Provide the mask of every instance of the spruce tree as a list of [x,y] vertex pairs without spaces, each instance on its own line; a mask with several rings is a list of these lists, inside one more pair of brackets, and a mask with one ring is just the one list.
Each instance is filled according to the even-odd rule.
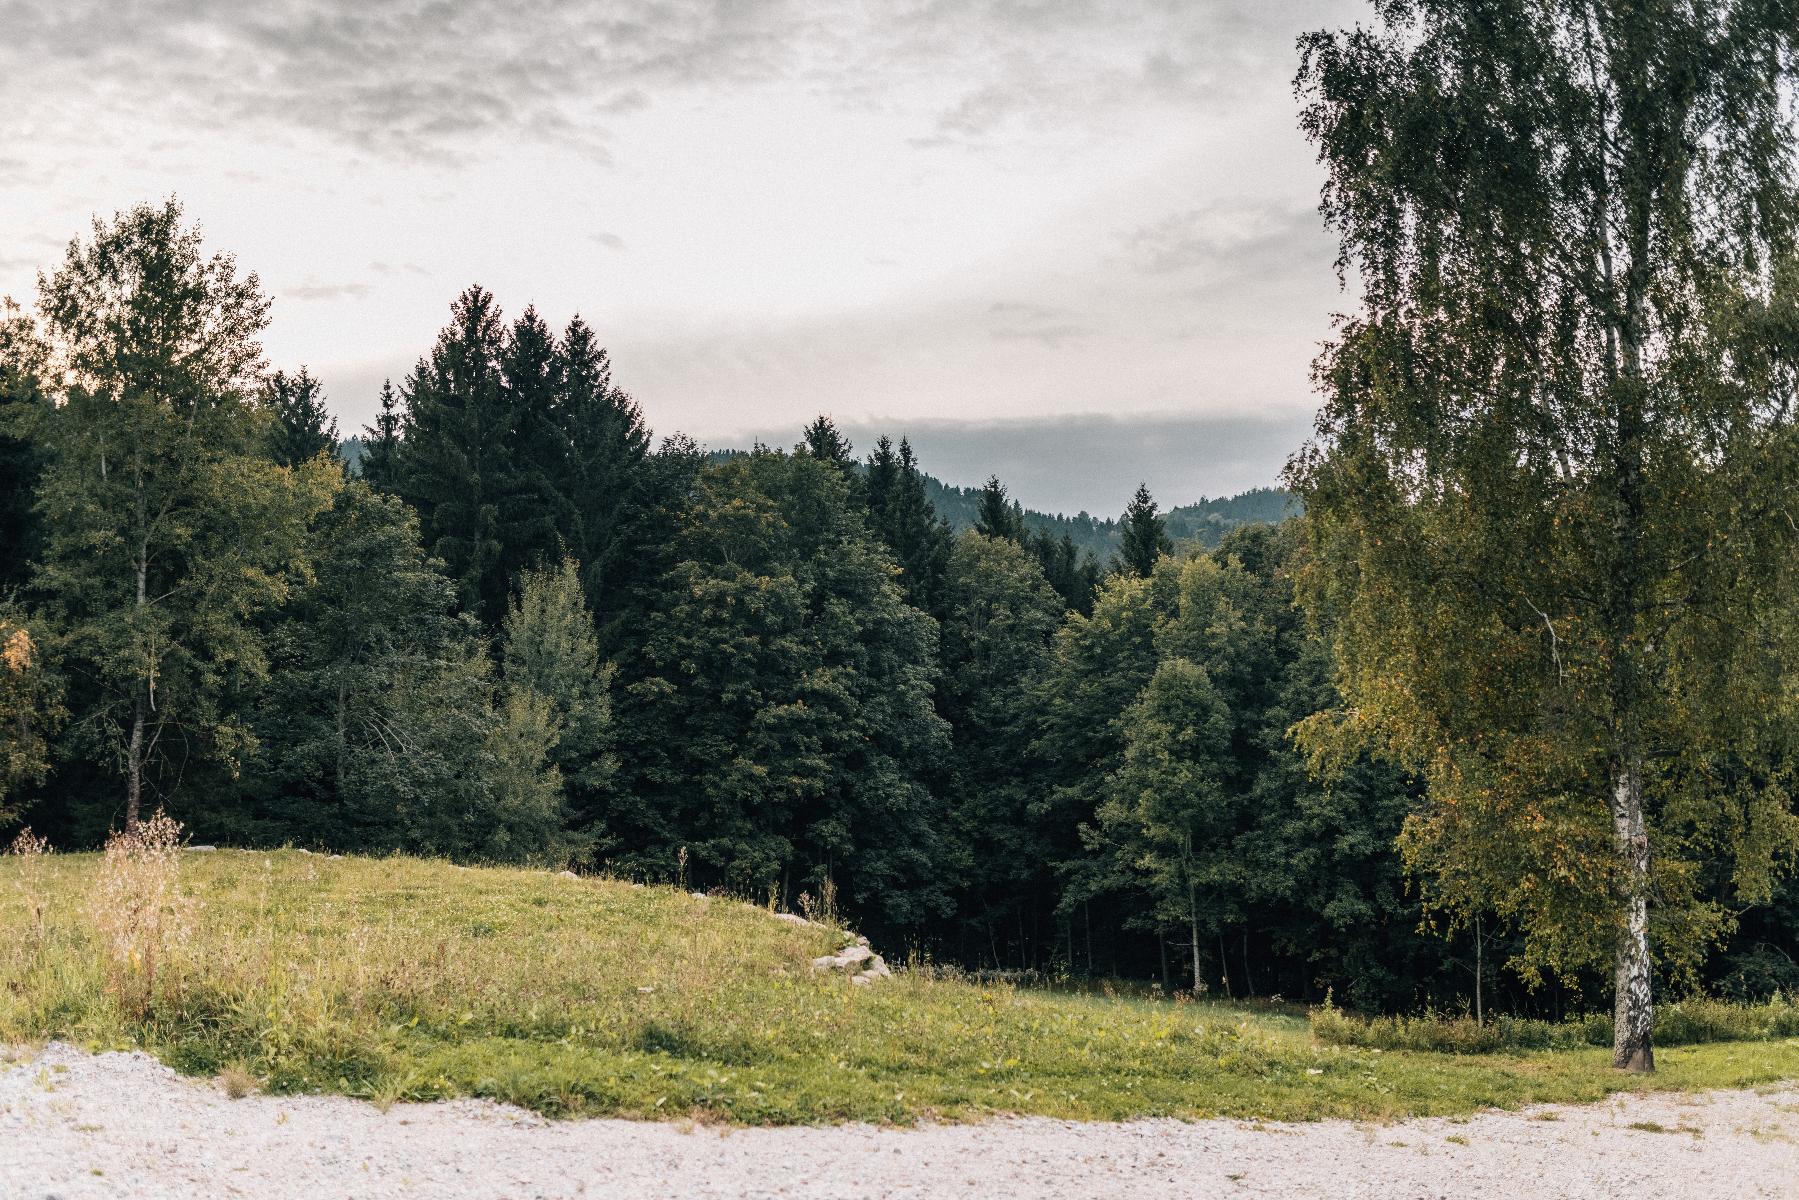
[[947,522],[938,517],[925,492],[923,478],[908,440],[902,438],[896,455],[889,438],[880,438],[865,470],[863,489],[870,514],[871,528],[884,542],[902,569],[901,581],[908,603],[936,616],[942,616],[943,581],[954,540]]
[[1023,543],[1026,533],[1020,506],[1008,497],[1006,489],[997,476],[991,476],[980,492],[974,529],[985,536]]
[[378,401],[378,410],[374,422],[363,429],[364,450],[359,466],[360,478],[374,490],[391,492],[396,489],[402,415],[399,406],[399,399],[390,381],[384,380]]
[[278,371],[270,377],[264,389],[263,400],[273,418],[270,433],[270,454],[278,464],[291,467],[325,454],[335,454],[338,446],[337,423],[326,406],[320,383],[302,366],[294,376]]
[[1173,552],[1173,545],[1165,531],[1165,523],[1159,515],[1156,504],[1145,485],[1140,484],[1121,519],[1121,544],[1118,559],[1118,568],[1142,578],[1149,577],[1158,559]]
[[559,503],[562,540],[579,565],[586,602],[609,642],[615,642],[623,626],[652,589],[668,538],[657,513],[674,498],[661,494],[657,464],[652,461],[649,433],[637,404],[613,382],[609,357],[590,327],[577,316],[568,325],[558,347],[560,389],[554,413],[563,446],[560,468],[554,481]]
[[30,433],[50,399],[47,375],[49,349],[43,342],[34,323],[10,300],[0,300],[0,600],[28,580],[31,559],[39,552],[40,521],[33,511],[42,464],[42,450],[32,442]]

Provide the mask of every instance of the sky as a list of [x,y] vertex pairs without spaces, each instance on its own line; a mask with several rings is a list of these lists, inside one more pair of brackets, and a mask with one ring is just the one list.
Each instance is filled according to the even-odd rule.
[[1336,248],[1315,208],[1323,175],[1297,126],[1295,38],[1364,15],[1356,0],[904,0],[827,3],[746,0],[0,0],[0,292],[24,301],[92,217],[169,194],[275,298],[269,361],[319,375],[346,434],[369,420],[383,378],[399,379],[431,344],[457,292],[478,281],[512,314],[531,304],[557,326],[579,311],[609,346],[616,374],[659,435],[682,432],[709,446],[790,445],[808,419],[827,412],[865,452],[879,432],[912,436],[927,470],[960,485],[997,473],[1030,508],[1116,514],[1140,480],[1167,506],[1272,483],[1311,427],[1310,363],[1346,300],[1332,266]]

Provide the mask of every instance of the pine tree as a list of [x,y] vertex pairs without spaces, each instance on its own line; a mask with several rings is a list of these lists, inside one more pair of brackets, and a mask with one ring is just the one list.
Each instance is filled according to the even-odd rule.
[[336,420],[327,409],[319,382],[303,367],[293,376],[277,370],[264,387],[263,401],[273,417],[270,433],[270,456],[281,466],[295,466],[324,454],[336,455],[338,440]]
[[550,337],[533,310],[508,329],[490,292],[471,286],[452,305],[452,318],[429,356],[418,363],[405,385],[396,491],[418,510],[429,551],[446,562],[462,603],[491,627],[502,619],[513,576],[526,565],[555,553],[557,542],[552,477],[560,465],[547,420],[554,401],[556,357]]
[[32,559],[40,550],[40,522],[33,509],[43,463],[41,449],[32,442],[30,433],[40,418],[42,408],[49,403],[47,349],[34,322],[9,299],[0,300],[0,597],[26,584]]
[[937,516],[925,493],[923,478],[908,440],[902,439],[896,456],[889,438],[881,437],[869,460],[863,486],[872,529],[884,542],[902,569],[901,583],[909,604],[940,617],[942,613],[943,581],[954,541],[948,523]]
[[1008,498],[1006,489],[997,476],[992,476],[982,488],[974,529],[985,536],[1022,543],[1026,537],[1021,506]]
[[384,380],[378,402],[378,411],[373,423],[363,428],[365,448],[360,463],[359,476],[370,488],[391,493],[396,488],[402,414],[399,409],[399,401],[390,381]]
[[1056,882],[1050,868],[1054,839],[1033,814],[1043,781],[1035,745],[1039,732],[1035,692],[1049,663],[1051,640],[1065,611],[1029,551],[1012,542],[968,531],[956,539],[946,574],[941,635],[943,677],[938,687],[938,710],[952,729],[953,745],[947,781],[958,837],[967,847],[959,898],[974,957],[987,957],[993,966],[1041,967],[1049,951],[1048,913],[1054,908]]
[[561,538],[579,565],[587,604],[611,643],[653,586],[670,536],[658,515],[674,496],[661,494],[659,464],[652,461],[649,433],[637,404],[613,382],[609,357],[589,326],[576,316],[566,328],[559,347],[561,388],[555,412],[564,448],[560,474],[555,481],[561,511]]
[[1122,538],[1117,567],[1144,579],[1151,574],[1159,557],[1173,553],[1173,545],[1165,531],[1165,523],[1158,514],[1157,507],[1146,486],[1140,483],[1121,520]]

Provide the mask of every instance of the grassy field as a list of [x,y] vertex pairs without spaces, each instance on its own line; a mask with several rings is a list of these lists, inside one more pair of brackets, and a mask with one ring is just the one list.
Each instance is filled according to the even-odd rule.
[[180,1070],[280,1091],[335,1091],[385,1102],[478,1094],[556,1115],[605,1114],[764,1123],[970,1119],[1005,1112],[1101,1120],[1150,1115],[1292,1119],[1462,1113],[1484,1106],[1595,1099],[1618,1089],[1744,1086],[1799,1076],[1799,1038],[1772,1038],[1658,1050],[1662,1070],[1647,1083],[1611,1071],[1601,1048],[1457,1055],[1320,1041],[1304,1017],[1212,1004],[1037,992],[908,974],[869,988],[812,972],[809,960],[843,946],[847,935],[825,926],[796,927],[738,901],[534,871],[462,868],[441,862],[225,851],[183,853],[168,896],[127,918],[107,917],[126,895],[93,855],[0,858],[0,1043],[62,1038],[97,1048],[144,1047]]

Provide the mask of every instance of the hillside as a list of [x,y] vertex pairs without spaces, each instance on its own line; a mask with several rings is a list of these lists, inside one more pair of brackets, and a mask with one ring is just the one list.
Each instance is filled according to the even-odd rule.
[[[1595,1097],[1644,1082],[1609,1070],[1602,1049],[1460,1057],[1321,1042],[1297,1011],[974,984],[916,969],[866,987],[812,962],[852,940],[834,926],[793,923],[738,900],[544,871],[466,868],[439,861],[220,850],[107,872],[96,855],[0,856],[0,1043],[59,1038],[97,1047],[142,1046],[188,1074],[223,1075],[228,1088],[339,1092],[383,1102],[479,1094],[554,1114],[684,1115],[759,1124],[971,1118],[1011,1112],[1106,1120],[1140,1115],[1375,1118]],[[1652,1087],[1743,1086],[1799,1073],[1799,1042],[1787,1040],[1667,1050]],[[118,904],[125,896],[154,897],[165,884],[169,903]]]

